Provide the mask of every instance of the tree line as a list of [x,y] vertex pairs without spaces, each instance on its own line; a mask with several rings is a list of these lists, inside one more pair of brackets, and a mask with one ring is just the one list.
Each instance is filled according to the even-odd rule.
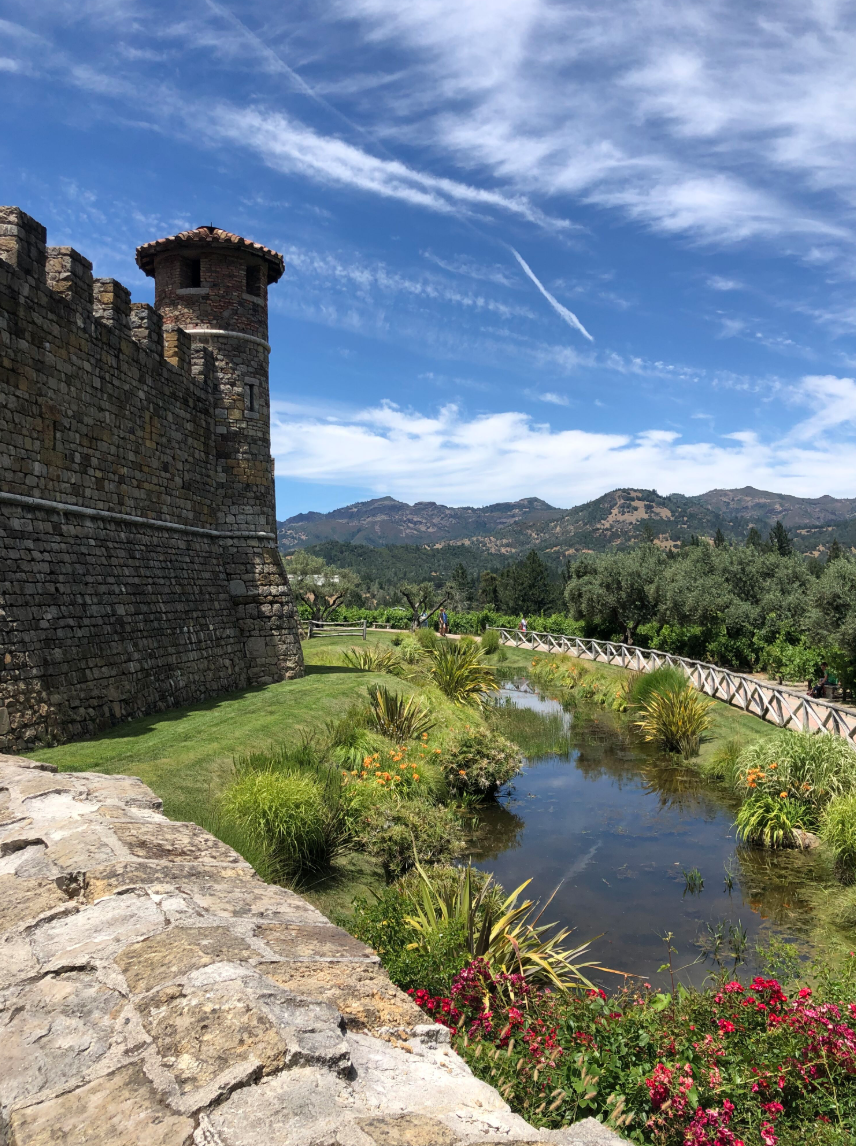
[[[825,658],[849,684],[856,675],[856,562],[834,539],[824,560],[796,553],[787,529],[779,521],[765,539],[753,526],[742,546],[726,539],[719,531],[712,541],[694,536],[677,549],[656,546],[652,529],[635,548],[603,554],[583,554],[568,561],[559,574],[535,551],[497,571],[470,572],[461,562],[442,584],[403,582],[389,591],[383,604],[401,604],[415,621],[423,614],[435,616],[440,607],[460,613],[482,610],[528,617],[562,613],[579,623],[581,635],[639,644],[739,669],[762,668],[790,679],[808,679]],[[350,570],[328,566],[323,560],[299,550],[286,565],[297,598],[320,620],[341,605],[369,605],[358,577]]]

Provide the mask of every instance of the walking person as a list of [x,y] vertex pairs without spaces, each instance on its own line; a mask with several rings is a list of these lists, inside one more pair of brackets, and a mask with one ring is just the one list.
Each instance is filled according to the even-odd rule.
[[521,633],[526,634],[528,631],[528,627],[527,623],[526,618],[522,616],[519,624],[518,629]]

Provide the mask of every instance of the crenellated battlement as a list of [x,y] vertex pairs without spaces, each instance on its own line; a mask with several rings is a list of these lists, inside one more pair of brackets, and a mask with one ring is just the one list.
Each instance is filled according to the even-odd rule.
[[[161,310],[131,300],[130,290],[114,279],[93,277],[92,263],[72,247],[47,247],[45,227],[16,207],[0,209],[0,750],[89,733],[109,722],[251,684],[262,684],[303,672],[293,604],[276,548],[269,424],[266,342],[235,327],[187,330],[174,306]],[[222,252],[209,242],[208,290],[218,304],[221,324],[230,321],[226,300],[234,295],[234,315],[241,316],[249,266],[267,265],[250,244],[235,238]],[[254,589],[238,607],[228,595],[228,582],[239,578]],[[160,240],[157,258],[171,259],[170,240]]]

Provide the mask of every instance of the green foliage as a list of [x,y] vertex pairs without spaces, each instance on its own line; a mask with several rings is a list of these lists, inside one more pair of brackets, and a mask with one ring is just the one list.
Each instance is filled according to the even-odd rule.
[[299,883],[307,874],[323,870],[351,843],[353,825],[350,806],[344,797],[339,771],[324,767],[311,760],[304,748],[303,753],[258,754],[236,760],[234,781],[224,792],[220,802],[221,814],[249,836],[265,857],[260,869],[265,878],[279,882]]
[[395,878],[409,869],[417,858],[427,864],[446,863],[462,854],[465,846],[461,823],[457,815],[449,808],[418,799],[377,800],[364,809],[356,829],[361,847],[381,863],[388,880]]
[[560,601],[561,585],[558,579],[552,576],[550,570],[538,553],[533,550],[522,560],[508,566],[499,573],[497,580],[498,606],[506,612],[521,615],[540,614]]
[[451,641],[442,641],[430,654],[429,674],[433,683],[457,705],[476,705],[481,703],[487,693],[497,690],[499,686],[494,671],[480,660],[478,647],[474,645],[467,646]]
[[599,559],[585,555],[570,568],[565,593],[565,599],[574,617],[588,621],[606,630],[609,634],[620,633],[623,640],[632,645],[638,626],[654,619],[656,612],[655,586],[668,561],[665,552],[652,545],[644,545],[625,553],[607,554]]
[[856,791],[832,799],[825,810],[820,833],[824,843],[828,845],[834,854],[836,863],[841,867],[852,871],[856,866]]
[[730,739],[719,746],[710,759],[700,765],[700,770],[707,780],[715,782],[720,782],[731,788],[735,785],[740,754],[744,746],[741,740],[736,737]]
[[481,650],[483,655],[488,656],[492,655],[497,652],[500,647],[500,634],[496,629],[485,630],[481,640]]
[[762,648],[759,657],[759,665],[771,676],[779,676],[788,681],[816,681],[821,675],[820,668],[821,662],[831,663],[835,657],[834,650],[819,647],[811,644],[803,637],[789,639],[787,634],[781,633],[773,643]]
[[803,828],[804,806],[792,800],[759,792],[743,802],[738,812],[736,822],[737,837],[747,843],[761,845],[772,848],[790,847],[795,844],[794,829]]
[[[444,935],[438,934],[430,947],[413,946],[413,929],[406,920],[413,907],[412,893],[407,886],[408,876],[404,876],[373,898],[360,897],[354,901],[353,915],[339,920],[355,937],[369,946],[378,954],[393,983],[405,991],[426,988],[433,994],[443,994],[454,977],[469,961],[463,930],[450,927]],[[450,874],[457,881],[458,869],[438,865],[431,869],[433,878],[439,880]]]
[[519,897],[532,880],[527,880],[498,904],[491,894],[493,880],[489,877],[477,889],[470,866],[459,871],[457,883],[435,879],[420,865],[416,866],[422,885],[406,921],[414,931],[414,946],[427,952],[437,943],[444,943],[449,932],[463,934],[469,959],[485,958],[495,971],[521,974],[527,981],[545,983],[561,990],[592,986],[583,972],[596,964],[579,962],[589,949],[587,943],[571,949],[564,944],[572,929],[539,923],[546,907],[539,912],[537,903]]
[[434,722],[426,706],[421,703],[415,695],[408,698],[398,695],[381,684],[368,689],[369,705],[367,715],[368,726],[386,737],[396,741],[412,740],[431,730],[434,726]]
[[499,788],[515,777],[521,770],[523,762],[519,750],[510,742],[496,732],[487,732],[478,728],[466,728],[456,734],[442,756],[442,765],[445,778],[451,791],[455,793],[466,793],[483,798],[493,796]]
[[856,752],[844,739],[828,734],[781,730],[776,735],[750,744],[740,754],[735,781],[736,790],[744,797],[753,793],[765,793],[776,799],[782,795],[806,808],[807,826],[817,823],[821,811],[832,798],[856,791]]
[[678,753],[687,758],[698,754],[702,735],[711,727],[712,721],[710,710],[712,702],[687,683],[682,689],[651,693],[648,701],[640,705],[641,718],[635,722],[645,740],[655,744],[665,751]]
[[680,668],[676,666],[665,666],[646,672],[642,672],[633,675],[628,690],[628,703],[633,706],[642,707],[648,704],[654,694],[663,694],[683,691],[687,688],[688,682],[686,673]]
[[379,643],[353,647],[344,651],[341,656],[344,664],[362,671],[392,673],[399,667],[400,660],[395,650]]
[[423,650],[428,651],[436,649],[439,643],[437,636],[434,630],[430,628],[418,628],[415,633],[416,639],[419,645]]

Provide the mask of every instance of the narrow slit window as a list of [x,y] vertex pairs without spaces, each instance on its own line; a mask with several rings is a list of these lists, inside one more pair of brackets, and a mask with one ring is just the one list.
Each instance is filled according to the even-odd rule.
[[180,268],[180,273],[181,287],[186,288],[201,287],[201,259],[182,258]]
[[257,297],[261,297],[261,267],[258,265],[248,265],[246,268],[246,293]]
[[248,412],[257,412],[256,397],[256,388],[255,384],[247,384],[247,408]]

